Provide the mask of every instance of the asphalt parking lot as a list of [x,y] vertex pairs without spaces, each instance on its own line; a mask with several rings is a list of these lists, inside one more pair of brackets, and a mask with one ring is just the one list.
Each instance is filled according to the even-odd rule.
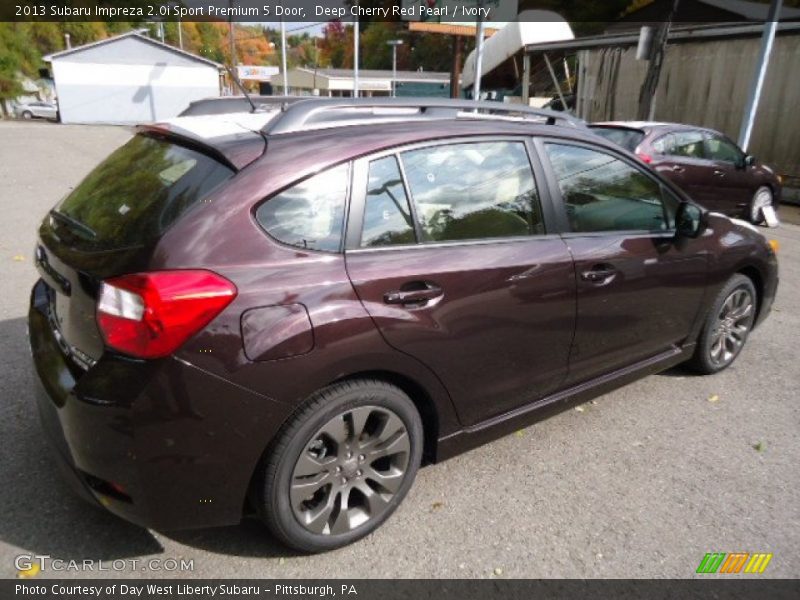
[[[800,576],[800,373],[797,344],[800,333],[800,227],[787,223],[766,233],[780,242],[781,285],[772,316],[753,335],[734,367],[714,377],[698,377],[679,368],[643,380],[450,461],[423,469],[402,507],[377,533],[350,547],[320,556],[298,556],[277,545],[257,521],[230,528],[183,532],[158,532],[137,528],[73,497],[51,462],[35,413],[25,322],[29,289],[37,277],[31,259],[37,226],[44,215],[96,163],[131,134],[124,128],[0,122],[0,334],[2,397],[0,409],[0,577],[15,577],[14,557],[20,554],[48,555],[64,560],[193,559],[194,571],[141,573],[141,562],[134,576],[227,577],[422,577],[691,577],[706,552],[771,552],[774,556],[763,578]],[[96,576],[98,572],[49,572],[39,576]],[[132,576],[131,568],[104,572],[102,576]]]

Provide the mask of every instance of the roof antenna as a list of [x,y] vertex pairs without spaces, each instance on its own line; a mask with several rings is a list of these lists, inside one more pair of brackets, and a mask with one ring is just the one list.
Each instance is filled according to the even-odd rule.
[[257,111],[257,108],[249,94],[239,79],[234,73],[232,69],[228,65],[224,65],[228,73],[233,81],[242,92],[251,106],[252,108],[251,112],[254,113]]

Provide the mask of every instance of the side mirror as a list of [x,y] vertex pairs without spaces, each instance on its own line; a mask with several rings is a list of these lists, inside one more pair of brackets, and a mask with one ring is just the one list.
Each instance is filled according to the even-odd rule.
[[743,162],[745,167],[749,167],[755,165],[757,161],[756,157],[755,157],[751,155],[746,155]]
[[698,206],[689,202],[681,202],[677,210],[675,219],[676,227],[676,237],[696,238],[701,234],[705,227],[704,211]]

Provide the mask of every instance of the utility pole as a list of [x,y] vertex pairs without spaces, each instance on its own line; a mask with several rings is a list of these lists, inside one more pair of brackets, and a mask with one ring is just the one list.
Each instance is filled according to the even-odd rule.
[[179,46],[180,49],[183,50],[183,45],[182,28],[181,21],[179,18],[177,22],[177,27]]
[[396,89],[397,67],[397,47],[403,44],[403,40],[396,39],[394,40],[390,40],[385,43],[392,47],[392,74],[391,93],[392,97],[396,97]]
[[450,98],[460,98],[460,79],[462,66],[463,42],[463,37],[459,35],[452,35],[453,47],[453,52],[452,65],[450,75]]
[[667,19],[658,30],[651,55],[649,61],[648,70],[640,91],[638,120],[653,120],[655,109],[655,96],[662,67],[671,23],[677,11],[680,0],[673,0],[673,4]]
[[[229,16],[229,34],[230,56],[231,56],[230,63],[231,68],[234,69],[236,65],[235,37],[234,28],[234,24],[231,9],[231,16]],[[233,9],[233,0],[229,0],[229,8]]]
[[769,64],[769,59],[772,49],[782,6],[782,0],[772,0],[762,35],[760,50],[756,66],[756,71],[751,85],[747,103],[742,119],[738,141],[740,147],[746,152],[749,145],[755,118],[760,100],[764,82]]

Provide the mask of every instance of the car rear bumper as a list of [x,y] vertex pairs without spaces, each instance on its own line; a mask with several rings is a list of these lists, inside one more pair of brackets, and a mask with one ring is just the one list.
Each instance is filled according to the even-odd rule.
[[265,448],[291,410],[289,406],[244,389],[181,360],[169,358],[158,361],[140,361],[107,354],[86,372],[61,351],[47,316],[45,284],[40,280],[33,289],[29,314],[30,342],[34,365],[37,404],[43,428],[65,477],[79,495],[138,525],[165,530],[233,524],[240,521],[251,476]]

